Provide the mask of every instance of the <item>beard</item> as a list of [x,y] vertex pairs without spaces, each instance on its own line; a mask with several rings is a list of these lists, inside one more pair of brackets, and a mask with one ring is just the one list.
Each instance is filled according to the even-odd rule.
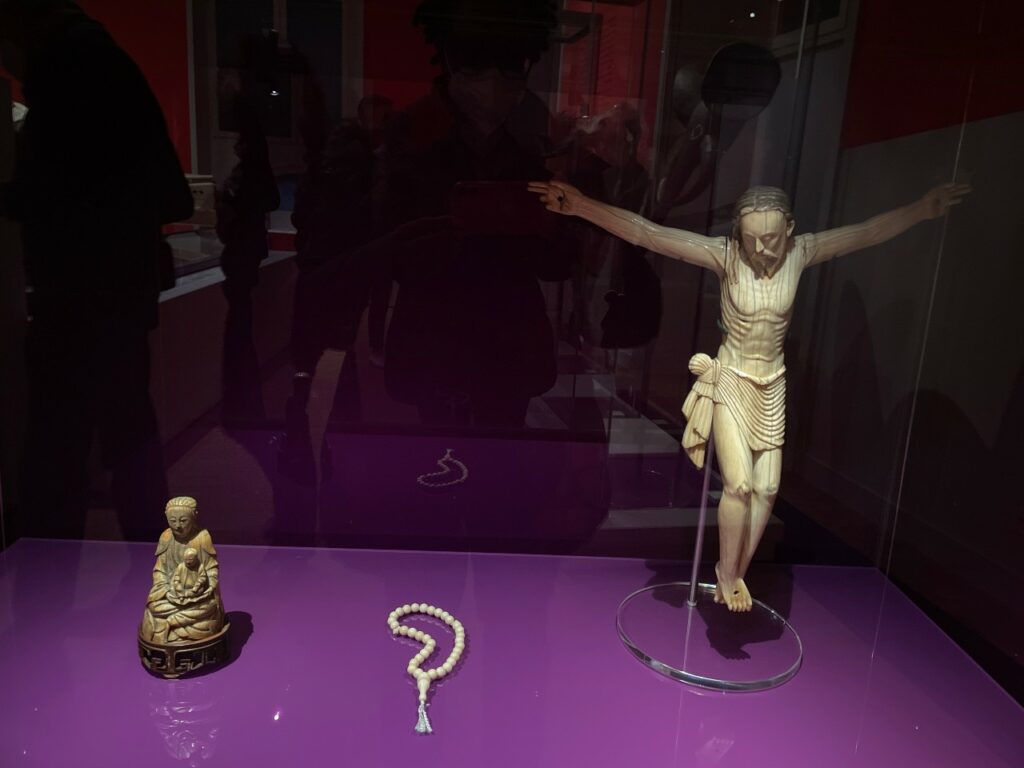
[[771,273],[777,266],[781,260],[781,255],[771,251],[764,251],[760,254],[750,255],[750,262],[758,273]]

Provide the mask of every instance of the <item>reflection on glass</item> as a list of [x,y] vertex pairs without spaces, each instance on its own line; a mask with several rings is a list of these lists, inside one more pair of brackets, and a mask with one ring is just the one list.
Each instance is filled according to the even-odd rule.
[[149,709],[151,719],[159,734],[169,755],[193,768],[205,764],[215,756],[220,727],[219,700],[208,683],[200,680],[185,681],[169,681],[154,685],[149,694]]
[[[776,452],[781,434],[745,434],[738,460],[721,436],[722,469],[710,480],[726,524],[709,529],[709,547],[722,546],[724,600],[743,593],[747,560],[892,566],[891,575],[979,648],[995,646],[1006,669],[1017,670],[1012,635],[987,620],[998,597],[987,586],[1015,576],[1014,515],[990,514],[990,526],[964,527],[962,509],[1014,510],[1005,490],[973,487],[971,467],[1012,477],[1022,361],[1008,308],[1014,301],[1020,96],[1001,75],[1016,68],[1020,24],[1009,4],[965,4],[954,14],[872,0],[722,0],[718,2],[489,0],[241,0],[149,5],[129,15],[107,0],[89,0],[89,17],[62,1],[1,0],[0,51],[14,102],[0,133],[0,168],[14,172],[1,197],[5,259],[0,267],[3,424],[0,449],[6,534],[152,540],[167,496],[196,493],[225,543],[478,549],[677,558],[690,550],[702,480],[682,447],[691,359],[713,404],[735,369],[765,380],[785,353],[785,460]],[[750,187],[781,187],[804,231],[822,233],[896,207],[936,183],[975,177],[976,196],[940,227],[924,227],[825,268],[773,282],[771,256],[807,234],[779,232],[780,209],[733,238],[733,281],[536,204],[525,183],[564,181],[601,205],[718,243],[732,235],[735,204]],[[738,348],[743,326],[763,308],[767,285],[780,289],[769,351]],[[742,390],[779,416],[783,379]],[[996,265],[979,271],[975,252]]]

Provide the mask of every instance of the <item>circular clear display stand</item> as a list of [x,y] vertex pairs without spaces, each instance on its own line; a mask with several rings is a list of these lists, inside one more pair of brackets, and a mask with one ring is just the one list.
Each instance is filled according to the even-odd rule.
[[703,688],[726,691],[754,691],[772,688],[790,680],[799,670],[802,659],[802,644],[796,632],[781,615],[755,598],[752,611],[735,613],[714,602],[714,585],[699,582],[696,592],[696,605],[689,605],[690,582],[674,582],[640,589],[623,599],[617,613],[617,627],[620,638],[633,655],[652,669],[671,678]]

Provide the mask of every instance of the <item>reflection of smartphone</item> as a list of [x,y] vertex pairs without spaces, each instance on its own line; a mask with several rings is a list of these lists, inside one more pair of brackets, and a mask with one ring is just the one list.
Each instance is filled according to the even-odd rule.
[[551,234],[556,224],[557,215],[546,210],[536,194],[529,191],[526,181],[486,181],[482,182],[460,182],[455,186],[450,199],[450,210],[458,228],[468,234],[519,236],[542,236]]

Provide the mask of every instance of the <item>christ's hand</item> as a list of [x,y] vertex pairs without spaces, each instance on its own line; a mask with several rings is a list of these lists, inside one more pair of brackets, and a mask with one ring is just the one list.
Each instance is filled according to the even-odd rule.
[[931,219],[940,217],[946,214],[952,206],[959,204],[967,194],[971,192],[971,187],[967,184],[948,183],[934,187],[919,200],[924,210],[924,218]]
[[587,198],[576,188],[566,183],[557,181],[549,182],[530,182],[528,186],[529,190],[539,195],[541,200],[546,206],[548,210],[566,215],[575,215],[579,213],[579,207],[581,202]]

